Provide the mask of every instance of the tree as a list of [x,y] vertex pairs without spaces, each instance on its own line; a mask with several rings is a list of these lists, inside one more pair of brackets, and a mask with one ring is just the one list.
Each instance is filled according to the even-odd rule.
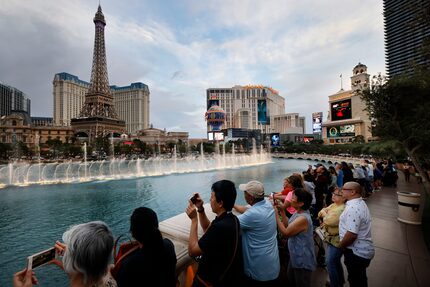
[[[372,121],[372,134],[379,137],[384,140],[391,140],[400,143],[415,166],[420,175],[423,179],[427,178],[421,164],[425,158],[426,150],[430,144],[430,71],[418,70],[411,75],[407,75],[395,76],[387,81],[381,75],[374,77],[371,88],[360,92],[362,98],[367,106],[367,110]],[[428,181],[425,181],[425,189],[430,196],[430,185]]]
[[143,142],[139,139],[133,139],[133,144],[135,148],[136,149],[137,149],[140,154],[145,154],[147,148],[146,143]]
[[96,151],[98,155],[105,154],[109,154],[110,152],[110,139],[111,138],[99,136],[101,137],[96,137],[94,142],[93,143],[94,150]]
[[7,159],[8,158],[8,154],[11,150],[12,152],[12,148],[11,144],[4,143],[0,143],[0,157],[4,159]]
[[365,141],[365,139],[363,135],[356,135],[358,136],[354,136],[352,140],[352,143],[364,143]]

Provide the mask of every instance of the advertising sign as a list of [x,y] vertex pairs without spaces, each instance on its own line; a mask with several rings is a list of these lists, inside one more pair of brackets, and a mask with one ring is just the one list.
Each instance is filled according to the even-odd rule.
[[274,147],[279,147],[280,145],[280,134],[278,133],[273,133],[269,135],[271,136],[271,146]]
[[322,131],[322,121],[323,113],[321,112],[315,112],[313,113],[312,113],[313,131],[313,133],[321,133]]
[[343,125],[341,126],[327,127],[327,137],[340,137],[355,136],[355,125]]
[[207,137],[209,141],[222,141],[224,140],[224,136],[223,132],[209,132],[207,133],[208,137]]
[[338,102],[331,103],[331,120],[334,121],[347,119],[351,119],[352,117],[351,104],[351,99],[347,99],[347,100],[338,101]]
[[267,105],[266,100],[258,100],[257,105],[258,103],[258,123],[264,125],[268,123],[267,114]]
[[214,140],[219,141],[225,140],[224,139],[224,134],[221,132],[215,132],[214,135]]
[[303,137],[303,142],[305,143],[309,143],[314,140],[314,137]]

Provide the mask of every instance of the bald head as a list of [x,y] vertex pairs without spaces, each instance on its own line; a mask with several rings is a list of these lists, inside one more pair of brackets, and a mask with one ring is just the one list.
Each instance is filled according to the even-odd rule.
[[353,199],[356,198],[360,198],[362,195],[362,188],[360,184],[356,182],[349,182],[345,183],[342,189],[343,197],[347,200]]

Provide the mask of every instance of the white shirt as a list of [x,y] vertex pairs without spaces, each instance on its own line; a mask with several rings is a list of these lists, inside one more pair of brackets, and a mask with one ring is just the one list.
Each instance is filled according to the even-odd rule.
[[361,197],[354,199],[346,201],[346,206],[343,212],[340,217],[339,228],[339,233],[341,241],[345,235],[347,231],[357,234],[357,239],[349,246],[346,248],[352,249],[353,253],[358,256],[368,259],[372,259],[375,252],[371,236],[371,216],[368,208],[366,204]]
[[316,202],[315,193],[314,188],[315,190],[315,184],[312,182],[304,181],[304,184],[306,189],[310,194],[311,192],[312,197],[312,201],[311,204],[315,204]]

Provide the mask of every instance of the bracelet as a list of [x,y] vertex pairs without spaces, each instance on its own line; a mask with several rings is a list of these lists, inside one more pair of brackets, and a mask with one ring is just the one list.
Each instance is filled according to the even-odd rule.
[[198,214],[199,213],[203,213],[204,211],[204,207],[203,207],[199,209],[197,209]]

